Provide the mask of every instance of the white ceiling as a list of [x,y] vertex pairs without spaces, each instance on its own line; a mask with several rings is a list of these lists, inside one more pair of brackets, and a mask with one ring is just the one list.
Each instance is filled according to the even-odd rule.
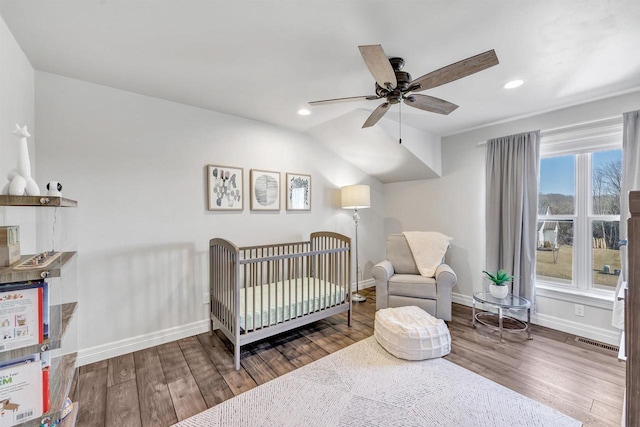
[[[373,111],[380,101],[345,103],[313,107],[311,116],[301,117],[295,112],[312,100],[373,94],[373,81],[356,46],[366,44],[381,44],[388,56],[403,56],[406,70],[415,78],[446,65],[494,48],[501,64],[471,76],[422,93],[448,100],[461,106],[447,117],[403,106],[402,123],[435,135],[445,136],[484,125],[640,89],[640,0],[530,0],[415,1],[265,0],[259,1],[99,0],[0,0],[0,13],[35,69],[270,123],[304,132],[357,110]],[[527,80],[525,85],[509,92],[500,88],[503,83],[516,77]],[[397,105],[385,117],[397,120]]]

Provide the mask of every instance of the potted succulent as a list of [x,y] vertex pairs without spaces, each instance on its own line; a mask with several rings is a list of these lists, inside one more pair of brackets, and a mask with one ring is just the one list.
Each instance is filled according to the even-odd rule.
[[504,298],[508,295],[509,291],[508,283],[513,280],[513,276],[508,275],[506,271],[500,268],[494,275],[484,270],[483,272],[486,276],[492,283],[490,285],[490,292],[493,297],[501,299]]

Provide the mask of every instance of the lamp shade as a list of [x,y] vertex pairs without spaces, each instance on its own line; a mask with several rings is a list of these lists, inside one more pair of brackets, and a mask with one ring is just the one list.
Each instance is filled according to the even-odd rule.
[[341,188],[341,207],[347,209],[351,209],[370,208],[370,187],[367,185],[352,185]]

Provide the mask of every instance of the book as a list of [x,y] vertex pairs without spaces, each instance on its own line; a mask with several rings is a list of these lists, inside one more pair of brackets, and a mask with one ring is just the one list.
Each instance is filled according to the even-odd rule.
[[0,361],[0,373],[3,369],[25,363],[36,362],[40,363],[42,374],[42,413],[47,413],[50,409],[50,382],[51,360],[51,353],[48,351],[40,353],[37,353],[8,360]]
[[43,288],[42,315],[43,313],[43,339],[49,339],[50,329],[49,327],[50,323],[50,316],[49,293],[49,284],[46,282],[42,282]]
[[43,412],[43,372],[41,362],[33,360],[29,360],[6,366],[0,370],[0,427],[7,427],[40,417]]
[[43,295],[45,286],[43,282],[23,283],[0,286],[0,352],[42,343],[44,339],[44,302]]
[[42,371],[43,377],[43,413],[47,413],[50,409],[50,395],[51,397],[50,389],[51,359],[51,351],[46,351],[38,354],[41,360]]

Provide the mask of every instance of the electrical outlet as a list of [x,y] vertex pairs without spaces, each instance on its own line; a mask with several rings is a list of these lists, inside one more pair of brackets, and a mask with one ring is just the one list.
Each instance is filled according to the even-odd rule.
[[206,305],[210,303],[210,294],[206,292],[204,293],[203,294],[203,305]]
[[574,314],[577,316],[584,317],[584,305],[576,304],[574,306]]

